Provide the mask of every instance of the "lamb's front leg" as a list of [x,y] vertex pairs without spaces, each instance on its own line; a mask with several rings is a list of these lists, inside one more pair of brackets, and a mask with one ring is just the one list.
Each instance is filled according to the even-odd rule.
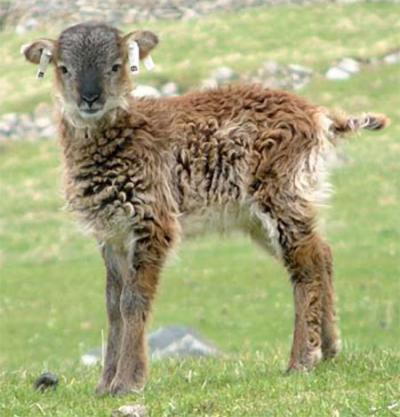
[[122,333],[122,318],[120,310],[120,299],[122,288],[122,275],[121,266],[119,262],[119,255],[115,252],[111,246],[106,244],[102,249],[102,253],[106,268],[107,273],[106,294],[107,313],[109,326],[106,353],[102,375],[99,383],[96,389],[96,393],[100,395],[109,392],[110,386],[116,372],[120,349]]
[[142,390],[145,384],[147,373],[147,348],[145,331],[156,289],[159,279],[159,275],[167,253],[173,240],[173,235],[167,227],[160,231],[153,232],[150,236],[136,242],[135,254],[130,272],[124,279],[120,301],[120,308],[123,324],[121,345],[117,371],[110,387],[110,392],[115,395],[119,395]]

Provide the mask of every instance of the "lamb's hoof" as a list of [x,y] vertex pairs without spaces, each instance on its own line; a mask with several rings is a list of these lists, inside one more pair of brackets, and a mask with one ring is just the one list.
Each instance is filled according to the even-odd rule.
[[134,393],[134,394],[138,394],[142,392],[144,388],[145,383],[141,383],[127,382],[122,380],[116,379],[114,379],[111,384],[110,387],[109,391],[112,395],[117,396],[121,396]]
[[295,372],[305,372],[310,371],[320,362],[322,358],[322,354],[321,349],[316,349],[308,353],[306,357],[299,360],[292,359],[290,362],[286,372],[288,374]]
[[97,386],[95,390],[95,394],[100,397],[104,396],[110,393],[110,391],[109,384],[107,384],[101,381]]
[[326,360],[335,358],[341,351],[342,349],[342,344],[340,339],[337,339],[337,340],[333,342],[327,346],[322,346],[322,349],[323,359]]

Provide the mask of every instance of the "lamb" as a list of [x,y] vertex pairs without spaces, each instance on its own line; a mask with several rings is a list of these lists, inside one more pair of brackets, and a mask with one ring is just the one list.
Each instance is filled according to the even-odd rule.
[[177,244],[184,229],[196,219],[215,218],[218,226],[245,231],[257,243],[282,261],[290,276],[293,288],[295,309],[294,335],[288,370],[310,370],[321,360],[335,356],[341,348],[334,303],[332,251],[318,229],[318,207],[329,195],[328,169],[339,138],[360,129],[379,130],[388,123],[384,115],[369,115],[350,117],[330,112],[288,92],[271,90],[258,85],[231,85],[206,91],[193,91],[180,97],[133,99],[130,70],[138,70],[132,63],[132,45],[136,45],[139,58],[144,60],[158,43],[158,37],[150,31],[139,30],[124,35],[118,30],[105,24],[90,22],[68,27],[56,40],[40,39],[23,48],[26,60],[41,65],[42,76],[47,62],[54,66],[59,135],[63,151],[66,199],[69,207],[98,241],[105,264],[107,278],[106,293],[109,330],[104,369],[96,391],[101,394],[124,394],[144,388],[148,368],[146,354],[145,331],[160,275],[167,256]]

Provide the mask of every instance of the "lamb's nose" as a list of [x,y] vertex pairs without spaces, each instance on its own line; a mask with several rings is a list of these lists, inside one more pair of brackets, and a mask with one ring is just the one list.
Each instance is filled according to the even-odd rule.
[[93,94],[87,94],[81,95],[82,100],[85,102],[91,107],[95,101],[99,99],[100,95],[100,94],[95,93]]

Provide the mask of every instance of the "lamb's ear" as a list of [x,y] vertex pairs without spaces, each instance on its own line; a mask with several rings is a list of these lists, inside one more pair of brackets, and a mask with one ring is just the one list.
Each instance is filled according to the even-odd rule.
[[159,42],[158,36],[151,31],[143,30],[138,30],[140,31],[135,31],[128,34],[123,38],[125,43],[129,46],[129,42],[136,42],[139,48],[139,53],[140,59],[145,59],[149,54],[157,45]]
[[34,64],[39,64],[41,59],[42,54],[45,50],[49,55],[49,62],[51,62],[53,56],[55,51],[55,41],[48,39],[41,39],[29,44],[21,46],[21,52],[25,57],[28,61]]
[[37,72],[37,79],[43,79],[46,72],[47,67],[50,62],[54,61],[55,45],[55,41],[47,39],[41,39],[32,43],[21,47],[21,52],[29,62],[40,65]]

